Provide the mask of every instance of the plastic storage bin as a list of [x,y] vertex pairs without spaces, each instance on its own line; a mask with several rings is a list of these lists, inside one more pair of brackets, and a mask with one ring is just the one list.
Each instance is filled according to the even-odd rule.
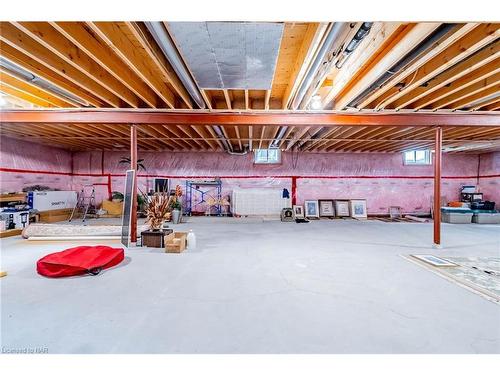
[[458,224],[467,224],[472,222],[472,218],[473,214],[472,210],[468,209],[460,208],[441,208],[442,217],[442,221],[447,223]]
[[472,210],[473,214],[472,221],[473,223],[482,224],[500,224],[500,212],[493,210]]

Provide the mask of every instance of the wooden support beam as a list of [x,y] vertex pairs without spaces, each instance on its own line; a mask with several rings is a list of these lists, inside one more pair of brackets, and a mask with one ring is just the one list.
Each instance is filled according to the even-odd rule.
[[1,83],[9,86],[50,103],[54,107],[75,107],[77,106],[66,98],[56,94],[57,93],[52,92],[27,81],[25,81],[17,77],[9,71],[2,67],[0,67],[0,73]]
[[270,102],[271,90],[266,90],[265,93],[264,108],[265,110],[269,110]]
[[171,108],[175,108],[175,96],[165,83],[160,76],[156,75],[148,65],[146,60],[138,52],[130,41],[126,33],[127,28],[124,24],[122,28],[118,23],[112,22],[88,22],[89,27],[103,40],[104,40],[113,51],[140,77],[144,80],[167,105]]
[[495,96],[488,100],[494,101],[498,100],[498,95],[500,92],[500,85],[496,82],[492,85],[488,85],[488,87],[479,91],[472,95],[469,95],[462,99],[454,102],[449,106],[453,109],[467,109],[467,107],[471,105],[480,104],[480,106],[487,105],[482,100],[490,97],[491,96]]
[[[453,108],[461,108],[462,106],[456,102],[460,101],[462,99],[467,98],[475,94],[482,92],[485,90],[496,86],[498,89],[498,84],[500,81],[500,72],[494,75],[478,81],[474,84],[465,86],[464,88],[453,93],[433,103],[431,106],[432,109],[438,109],[450,106]],[[467,102],[467,100],[461,101],[462,103]],[[487,96],[487,94],[483,96]]]
[[125,22],[131,32],[137,40],[167,81],[171,84],[173,88],[188,108],[192,109],[193,107],[190,96],[171,65],[160,48],[143,23],[133,22]]
[[345,126],[354,127],[377,126],[420,127],[443,126],[465,127],[476,126],[487,126],[496,127],[500,126],[500,114],[489,112],[461,113],[443,112],[422,113],[406,112],[321,112],[307,113],[301,112],[233,113],[186,111],[136,110],[119,109],[107,110],[84,109],[66,110],[19,110],[11,109],[2,111],[1,123],[52,123],[145,124],[171,126],[211,125],[268,125],[280,126],[285,125],[309,127],[313,124],[317,126]]
[[294,94],[306,73],[311,61],[314,56],[319,45],[328,27],[328,23],[311,23],[308,27],[297,56],[295,59],[295,63],[287,86],[284,93],[282,103],[282,109],[287,109]]
[[18,49],[6,43],[2,43],[0,51],[0,55],[15,64],[37,77],[42,79],[53,85],[70,93],[82,101],[81,102],[86,103],[95,107],[102,107],[105,105],[103,101],[92,95],[80,87],[56,72],[50,69],[36,60],[31,58]]
[[[410,91],[394,102],[394,107],[403,108],[407,107],[412,103],[424,97],[441,88],[453,83],[454,81],[499,58],[500,58],[500,41],[497,41],[482,49],[446,70],[428,82],[428,84],[417,87]],[[417,108],[420,107],[416,105],[413,107]]]
[[245,109],[247,110],[251,109],[250,106],[249,94],[249,90],[245,89],[244,91],[245,101]]
[[152,108],[156,108],[158,104],[158,98],[147,84],[146,84],[120,59],[115,57],[114,53],[109,46],[101,42],[85,23],[81,22],[49,22],[55,29],[104,68],[112,75],[119,80],[130,90]]
[[[382,108],[388,108],[395,101],[431,79],[474,53],[497,39],[500,35],[500,29],[497,24],[490,24],[486,23],[478,26],[471,32],[460,39],[448,48],[435,57],[423,66],[412,79],[411,84],[406,85],[398,94],[391,96],[378,106]],[[399,109],[403,107],[399,105],[393,107]]]
[[11,24],[3,22],[1,26],[0,40],[21,52],[29,58],[34,60],[48,69],[63,77],[78,86],[86,90],[103,101],[116,108],[123,106],[122,100],[105,88],[93,80],[89,79],[86,75],[79,70],[68,64],[58,56],[43,46],[35,40]]
[[373,101],[381,96],[400,82],[403,82],[406,78],[409,82],[412,78],[412,75],[425,65],[429,61],[440,53],[448,48],[452,44],[479,25],[476,23],[469,23],[467,24],[459,24],[450,32],[444,37],[434,43],[432,47],[425,51],[408,66],[399,72],[383,85],[384,86],[376,90],[365,98],[357,107],[360,108],[365,108]]
[[227,89],[224,89],[223,92],[227,108],[227,109],[232,110],[232,103],[231,96]]
[[13,25],[59,57],[66,63],[81,72],[89,79],[104,87],[133,108],[139,108],[139,100],[134,93],[129,90],[124,84],[113,76],[99,64],[94,61],[83,51],[77,46],[63,36],[48,23],[44,22],[12,22]]
[[415,25],[409,25],[397,35],[395,40],[391,44],[385,48],[386,52],[379,60],[365,68],[356,79],[355,83],[338,97],[335,101],[333,108],[337,110],[343,109],[347,106],[382,75],[407,54],[418,44],[424,40],[428,36],[439,27],[440,23],[419,23]]
[[434,166],[434,199],[433,203],[434,223],[434,234],[433,232],[434,245],[439,248],[441,247],[441,182],[442,160],[442,140],[443,140],[441,127],[437,127],[435,131],[435,143],[434,147],[435,151]]
[[466,75],[437,90],[419,100],[415,101],[411,107],[414,109],[420,109],[428,106],[436,101],[444,98],[468,87],[480,81],[481,80],[500,73],[500,60],[495,60]]

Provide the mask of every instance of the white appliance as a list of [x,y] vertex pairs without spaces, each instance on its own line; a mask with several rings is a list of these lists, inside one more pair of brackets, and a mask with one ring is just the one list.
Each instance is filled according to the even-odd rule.
[[280,216],[283,208],[290,207],[290,198],[283,198],[283,188],[235,188],[232,193],[232,210],[233,214],[242,216],[251,215]]
[[35,191],[28,193],[28,204],[30,207],[39,211],[47,211],[61,209],[73,209],[76,204],[77,200],[77,191]]

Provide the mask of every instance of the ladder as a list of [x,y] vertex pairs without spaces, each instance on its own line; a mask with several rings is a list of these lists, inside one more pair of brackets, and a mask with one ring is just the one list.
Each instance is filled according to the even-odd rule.
[[78,195],[77,203],[76,204],[72,211],[69,221],[70,223],[73,219],[76,212],[82,213],[82,222],[85,222],[87,214],[96,214],[95,195],[95,189],[94,185],[84,185]]

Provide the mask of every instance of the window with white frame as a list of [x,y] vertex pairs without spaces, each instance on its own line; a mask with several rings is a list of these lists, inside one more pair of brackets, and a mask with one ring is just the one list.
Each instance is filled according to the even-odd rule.
[[281,150],[277,148],[270,148],[268,149],[258,149],[254,150],[254,163],[257,164],[277,164],[281,163]]
[[405,151],[404,154],[404,164],[407,165],[430,165],[431,163],[431,151],[429,150],[411,150],[409,151]]

